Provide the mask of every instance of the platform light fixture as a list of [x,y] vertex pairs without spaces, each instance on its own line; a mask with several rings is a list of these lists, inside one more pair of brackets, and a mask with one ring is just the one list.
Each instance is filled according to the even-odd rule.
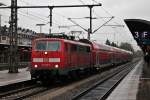
[[35,25],[40,27],[40,33],[42,33],[42,26],[46,25],[44,24],[37,24]]
[[0,6],[6,6],[4,3],[0,2]]
[[[1,30],[1,17],[2,15],[0,13],[0,32]],[[0,6],[7,6],[5,4],[0,2]]]

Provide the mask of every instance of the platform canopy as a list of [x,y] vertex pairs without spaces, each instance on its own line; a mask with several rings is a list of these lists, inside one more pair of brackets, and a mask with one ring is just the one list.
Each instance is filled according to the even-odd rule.
[[134,38],[137,42],[139,46],[140,46],[144,53],[148,52],[149,54],[150,52],[150,21],[148,21],[140,19],[126,19],[124,20],[132,34]]

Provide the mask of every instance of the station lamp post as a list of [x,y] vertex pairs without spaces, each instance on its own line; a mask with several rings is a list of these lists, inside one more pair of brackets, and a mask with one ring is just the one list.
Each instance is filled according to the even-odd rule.
[[40,27],[40,33],[42,33],[42,26],[46,25],[44,24],[37,24],[35,25]]
[[10,5],[11,11],[10,24],[9,33],[10,31],[9,35],[10,41],[9,39],[10,44],[9,53],[10,53],[9,56],[9,73],[18,73],[19,64],[19,60],[18,45],[18,35],[17,31],[18,23],[18,11],[17,4],[17,0],[11,0],[11,7]]
[[5,4],[0,2],[0,6],[7,6]]
[[[1,31],[1,17],[2,15],[0,13],[0,33]],[[7,6],[5,4],[0,2],[0,6]]]

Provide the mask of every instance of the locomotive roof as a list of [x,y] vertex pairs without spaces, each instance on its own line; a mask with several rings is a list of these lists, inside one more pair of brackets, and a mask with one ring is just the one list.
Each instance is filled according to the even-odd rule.
[[72,40],[63,39],[59,38],[39,38],[34,40],[54,40],[63,41],[69,43],[81,45],[86,46],[92,46],[86,43],[83,43],[78,41]]
[[99,49],[109,51],[113,51],[112,48],[112,47],[105,45],[94,42],[92,42],[92,44],[94,48],[95,49]]
[[112,51],[112,47],[110,46],[105,45],[97,43],[93,41],[90,41],[86,39],[80,39],[79,41],[84,43],[91,44],[93,48],[93,49],[100,50]]
[[86,40],[88,39],[82,39],[79,41],[90,44],[92,45],[94,49],[101,50],[111,51],[120,52],[124,52],[132,54],[132,52],[122,49],[114,47],[108,45],[96,43],[97,42]]
[[120,52],[124,52],[132,54],[132,53],[133,52],[129,51],[115,47],[111,47],[115,50],[113,51]]
[[111,51],[120,52],[124,52],[132,54],[132,52],[122,49],[110,46],[104,44],[100,44],[93,41],[90,41],[86,39],[82,39],[78,41],[72,40],[63,39],[59,38],[39,38],[34,40],[57,40],[66,42],[74,44],[82,45],[87,46],[91,46],[92,44],[93,49],[100,50]]
[[132,54],[132,53],[133,52],[129,51],[119,48],[110,46],[103,44],[98,44],[98,43],[96,44],[100,47],[98,48],[109,51],[122,52],[124,52]]

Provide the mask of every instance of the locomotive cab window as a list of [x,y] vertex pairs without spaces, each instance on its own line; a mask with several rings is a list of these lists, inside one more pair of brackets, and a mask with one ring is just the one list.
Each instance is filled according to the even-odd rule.
[[60,42],[58,41],[37,41],[36,44],[35,49],[37,50],[41,50],[54,51],[59,51],[60,49]]
[[58,41],[48,41],[47,46],[47,50],[54,51],[59,51],[60,49],[60,42]]
[[46,41],[38,41],[37,40],[35,49],[38,50],[46,50]]

